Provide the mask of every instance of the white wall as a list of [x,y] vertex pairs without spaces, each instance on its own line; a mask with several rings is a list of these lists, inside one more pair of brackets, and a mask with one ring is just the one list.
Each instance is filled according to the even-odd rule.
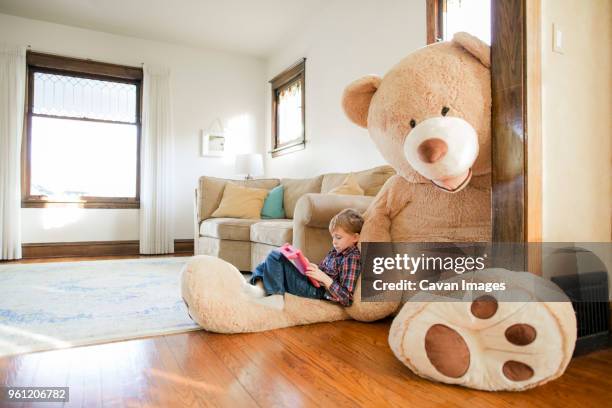
[[[266,154],[267,176],[310,177],[324,172],[360,170],[386,163],[368,136],[367,130],[362,129],[348,121],[341,108],[341,95],[346,85],[366,74],[383,75],[402,58],[416,49],[426,45],[426,22],[425,1],[387,0],[335,0],[319,12],[297,38],[292,39],[270,57],[267,67],[267,79],[270,79],[301,58],[306,57],[306,149],[293,153],[273,158]],[[266,151],[271,150],[270,135],[270,85],[266,85],[266,130],[265,135]]]
[[[612,179],[612,50],[610,43],[612,36],[612,3],[608,0],[542,0],[542,69],[543,169],[543,241],[611,242]],[[552,41],[553,23],[559,24],[563,31],[564,54],[552,52]]]
[[[179,239],[192,238],[192,198],[197,179],[201,174],[230,177],[233,171],[233,153],[263,151],[265,71],[265,61],[256,58],[221,52],[204,50],[110,34],[0,14],[0,37],[3,42],[32,46],[32,50],[135,66],[142,63],[164,65],[172,70],[172,89],[174,130],[176,141],[175,196],[177,212],[175,238]],[[138,210],[110,210],[22,209],[23,227],[23,242],[51,242],[129,240],[138,239]],[[226,127],[228,155],[224,158],[199,158],[199,130],[208,128],[218,116]]]

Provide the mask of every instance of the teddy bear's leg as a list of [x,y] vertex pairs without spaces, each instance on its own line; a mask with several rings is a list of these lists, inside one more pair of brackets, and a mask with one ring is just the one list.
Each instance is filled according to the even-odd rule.
[[396,356],[416,374],[437,381],[485,390],[523,390],[542,384],[560,376],[564,371],[571,357],[576,337],[576,324],[574,312],[570,302],[508,301],[502,302],[489,295],[484,295],[468,302],[407,302],[393,321],[389,336],[389,343]]
[[204,328],[211,331],[228,333],[264,330],[278,325],[282,326],[288,323],[282,312],[284,304],[283,295],[265,296],[258,287],[249,284],[241,273],[231,264],[218,258],[210,256],[195,256],[184,267],[182,273],[182,295],[192,319]]
[[182,296],[188,308],[189,313],[193,320],[206,330],[222,333],[254,332],[311,323],[339,320],[349,318],[343,307],[318,299],[307,299],[287,294],[262,297],[257,287],[251,286],[233,265],[216,257],[202,255],[191,258],[183,268],[181,279]]
[[347,313],[354,319],[359,321],[368,322],[379,320],[391,315],[400,307],[401,295],[393,297],[393,295],[387,297],[390,298],[379,302],[369,301],[364,301],[361,294],[362,290],[362,277],[359,277],[353,296],[353,303],[350,307],[346,308]]

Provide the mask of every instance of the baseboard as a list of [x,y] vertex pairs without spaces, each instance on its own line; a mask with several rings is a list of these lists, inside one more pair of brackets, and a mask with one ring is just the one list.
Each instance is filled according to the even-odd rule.
[[[40,258],[79,257],[114,256],[135,256],[139,255],[139,242],[134,240],[132,241],[101,241],[79,242],[39,243],[27,243],[22,245],[22,255],[23,259]],[[174,254],[193,254],[194,246],[192,239],[176,239],[174,244],[175,250]]]
[[175,254],[188,254],[193,255],[194,253],[194,240],[192,239],[175,239],[174,244],[174,248]]

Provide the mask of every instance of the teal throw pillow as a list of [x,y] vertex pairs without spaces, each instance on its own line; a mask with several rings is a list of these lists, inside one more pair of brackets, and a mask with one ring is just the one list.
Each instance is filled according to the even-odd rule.
[[284,188],[281,184],[271,190],[265,200],[261,213],[261,219],[278,219],[285,218],[285,213],[283,203]]

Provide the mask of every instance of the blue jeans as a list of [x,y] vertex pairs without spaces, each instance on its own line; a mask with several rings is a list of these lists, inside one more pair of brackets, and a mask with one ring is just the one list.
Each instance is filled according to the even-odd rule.
[[263,262],[259,264],[253,272],[250,283],[255,284],[258,279],[262,279],[264,288],[267,295],[288,293],[303,297],[318,299],[322,299],[326,291],[322,285],[318,288],[314,287],[306,276],[301,274],[294,265],[283,256],[279,251],[272,250]]

